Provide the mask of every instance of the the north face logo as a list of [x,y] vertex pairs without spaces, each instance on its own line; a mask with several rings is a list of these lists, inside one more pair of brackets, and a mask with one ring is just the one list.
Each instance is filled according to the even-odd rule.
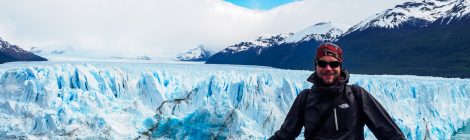
[[349,105],[346,103],[339,105],[339,107],[344,109],[345,108],[349,108]]

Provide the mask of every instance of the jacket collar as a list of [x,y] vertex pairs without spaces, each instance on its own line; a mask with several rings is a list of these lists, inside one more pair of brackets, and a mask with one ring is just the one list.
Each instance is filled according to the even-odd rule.
[[342,69],[340,73],[340,79],[338,80],[332,85],[326,86],[328,85],[324,85],[320,77],[318,77],[316,72],[315,72],[308,77],[307,81],[313,83],[312,89],[314,92],[315,93],[319,93],[326,96],[327,98],[330,97],[335,97],[340,94],[345,90],[345,86],[349,81],[349,74],[346,70]]

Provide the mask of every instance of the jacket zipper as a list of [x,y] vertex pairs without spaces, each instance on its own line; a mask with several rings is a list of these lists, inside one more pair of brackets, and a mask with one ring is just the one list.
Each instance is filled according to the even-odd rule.
[[336,108],[334,108],[334,113],[335,121],[336,131],[338,131],[338,126],[337,117]]

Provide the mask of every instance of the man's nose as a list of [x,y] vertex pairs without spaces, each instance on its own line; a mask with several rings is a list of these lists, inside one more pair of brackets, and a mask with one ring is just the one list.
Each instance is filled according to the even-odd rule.
[[329,66],[331,65],[326,65],[325,68],[325,70],[331,70],[333,69]]

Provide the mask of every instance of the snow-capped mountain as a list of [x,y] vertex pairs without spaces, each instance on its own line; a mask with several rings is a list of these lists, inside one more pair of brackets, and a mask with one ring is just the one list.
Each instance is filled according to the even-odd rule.
[[211,49],[207,47],[203,46],[205,45],[201,45],[196,48],[190,50],[184,53],[180,54],[176,57],[179,61],[205,61],[211,57],[215,52]]
[[303,42],[307,41],[314,40],[318,42],[333,42],[337,40],[337,38],[343,34],[343,31],[337,27],[337,26],[330,22],[321,22],[294,33],[269,34],[260,36],[255,39],[251,41],[243,42],[230,46],[220,52],[223,53],[227,53],[231,54],[246,51],[252,49],[256,50],[257,54],[260,54],[263,50],[267,48],[285,43],[294,43]]
[[295,33],[290,37],[284,40],[282,43],[293,43],[307,41],[314,39],[320,42],[333,42],[337,40],[337,38],[343,34],[343,31],[337,26],[330,22],[321,22],[306,28],[296,33]]
[[71,47],[59,48],[52,48],[54,49],[48,48],[32,47],[31,46],[30,52],[37,54],[44,55],[44,56],[53,55],[68,55],[72,54],[76,51],[75,49]]
[[[468,0],[425,0],[423,1],[407,2],[395,6],[360,22],[343,33],[334,24],[326,22],[314,25],[294,34],[278,44],[256,52],[250,47],[238,47],[242,46],[250,46],[242,43],[227,50],[238,50],[237,53],[219,53],[210,58],[206,63],[219,64],[233,64],[269,66],[278,68],[311,70],[316,46],[324,42],[333,42],[342,46],[346,58],[343,66],[354,73],[369,74],[396,74],[436,76],[470,78],[470,70],[467,65],[470,61],[467,57],[470,53],[470,35],[470,6]],[[447,63],[451,61],[456,61],[459,63]]]
[[47,61],[47,59],[43,58],[25,50],[21,48],[16,45],[13,45],[5,41],[1,38],[0,39],[0,64],[2,63],[16,61]]
[[335,25],[330,22],[321,22],[304,29],[296,33],[286,33],[274,35],[267,35],[259,37],[253,41],[249,42],[243,42],[229,47],[211,57],[206,63],[211,64],[232,64],[255,65],[261,65],[281,68],[298,69],[311,69],[311,63],[299,65],[296,64],[312,59],[315,49],[315,47],[324,42],[334,42],[344,32]]
[[[0,65],[0,139],[213,139],[266,139],[273,135],[281,126],[292,104],[299,92],[312,86],[306,80],[312,71],[300,71],[230,65],[194,65],[131,63],[105,63],[101,62],[71,63],[44,62],[40,63],[8,64]],[[470,79],[383,75],[352,75],[349,83],[362,86],[374,96],[390,114],[408,139],[417,140],[447,140],[470,119],[470,107],[468,107],[470,95]],[[374,139],[373,133],[366,131],[364,135],[367,140]]]
[[232,53],[242,52],[251,49],[256,49],[259,55],[262,49],[275,45],[281,44],[287,38],[291,37],[294,34],[292,33],[283,33],[281,34],[267,34],[260,36],[255,39],[251,41],[243,42],[230,46],[220,52],[223,53],[229,53],[234,54]]
[[[470,35],[470,27],[469,4],[468,0],[427,0],[423,1],[408,2],[398,5],[393,8],[372,16],[349,29],[348,32],[342,35],[337,42],[343,49],[345,56],[349,56],[344,63],[350,72],[366,74],[402,74],[425,75],[466,78],[470,77],[470,72],[467,65],[470,61],[467,57],[470,53]],[[457,61],[460,63],[447,63],[451,61]]]
[[345,34],[348,34],[355,31],[360,31],[364,30],[368,28],[398,28],[402,25],[406,24],[418,26],[423,27],[439,19],[448,19],[445,21],[440,21],[444,23],[449,22],[454,19],[458,19],[467,16],[470,11],[470,5],[468,0],[424,0],[422,1],[408,2],[398,5],[391,9],[387,9],[386,11],[376,14],[363,21],[349,29]]
[[32,53],[38,54],[44,52],[42,50],[36,47],[32,47],[30,50],[31,54]]
[[21,48],[16,45],[9,44],[6,40],[5,42],[1,37],[0,39],[0,51],[3,52],[7,52],[13,54],[11,55],[16,55],[18,56],[23,53],[27,53],[29,52]]

